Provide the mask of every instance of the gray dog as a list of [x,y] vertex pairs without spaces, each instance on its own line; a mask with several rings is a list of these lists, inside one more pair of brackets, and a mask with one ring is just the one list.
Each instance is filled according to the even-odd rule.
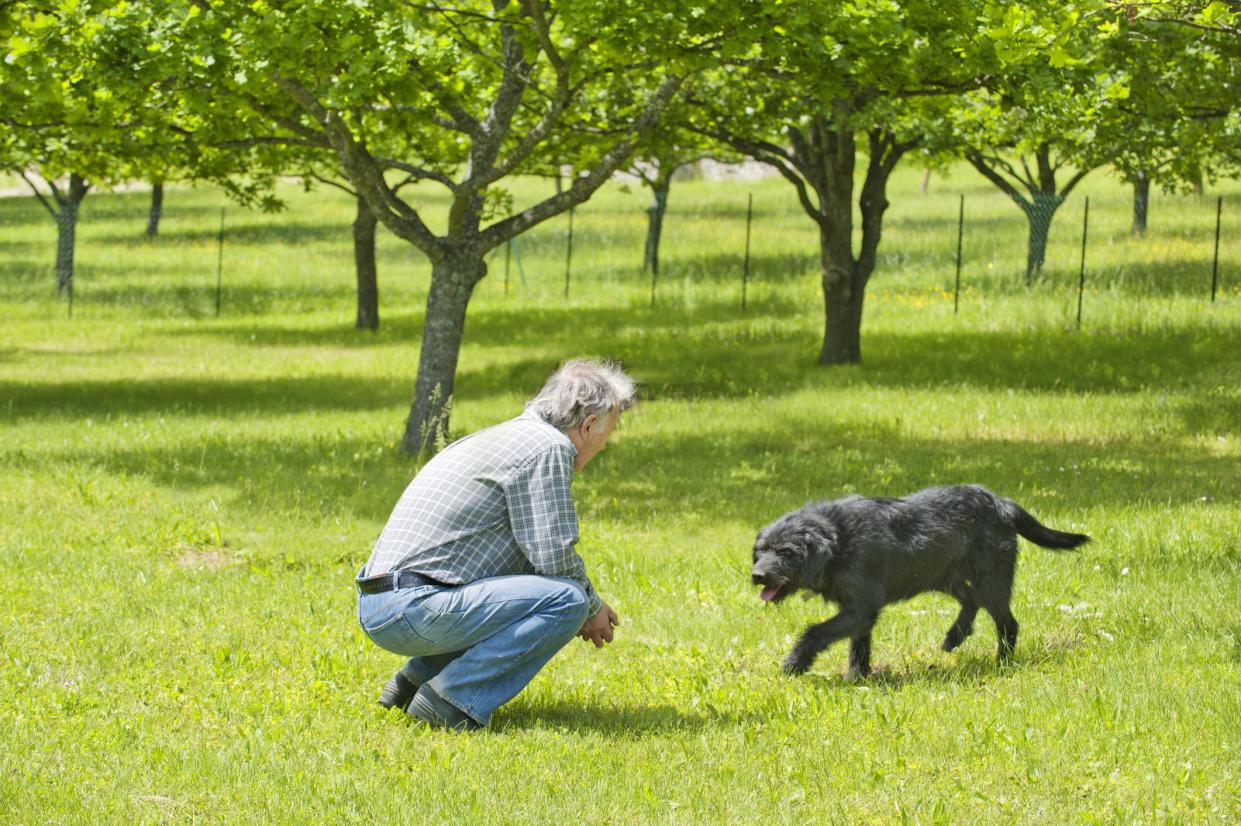
[[942,591],[958,599],[962,608],[941,644],[945,652],[954,650],[971,634],[978,607],[984,608],[996,623],[1001,662],[1011,656],[1019,629],[1009,607],[1017,550],[1017,534],[1045,548],[1068,550],[1090,540],[1086,535],[1056,531],[1044,526],[1013,501],[997,496],[981,486],[932,487],[901,499],[852,496],[837,500],[811,503],[776,520],[759,531],[753,550],[752,583],[763,586],[760,599],[775,604],[801,588],[840,604],[840,613],[824,622],[808,626],[781,665],[786,673],[796,675],[808,670],[819,653],[838,640],[850,638],[849,676],[862,677],[870,673],[871,631],[883,606],[928,591]]

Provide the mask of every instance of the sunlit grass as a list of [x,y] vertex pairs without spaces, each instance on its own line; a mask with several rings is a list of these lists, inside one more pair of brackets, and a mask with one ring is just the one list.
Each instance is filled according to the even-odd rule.
[[[381,331],[352,331],[351,205],[337,194],[286,192],[291,210],[272,217],[227,208],[222,318],[213,318],[220,195],[210,191],[170,190],[161,238],[143,241],[143,194],[91,195],[84,210],[74,319],[53,293],[51,221],[28,199],[0,204],[0,744],[0,822],[828,822],[1235,822],[1241,723],[1241,550],[1241,354],[1236,215],[1226,200],[1221,300],[1209,304],[1214,201],[1156,198],[1147,239],[1129,239],[1126,191],[1104,175],[1087,179],[1092,225],[1082,331],[1075,331],[1080,200],[1069,201],[1053,229],[1047,277],[1029,291],[1021,285],[1025,241],[1020,213],[964,171],[920,194],[916,168],[895,182],[880,267],[868,291],[861,367],[822,369],[814,364],[823,329],[814,232],[783,182],[675,184],[655,308],[640,264],[645,194],[612,187],[576,213],[571,298],[564,300],[564,218],[521,240],[504,294],[502,249],[474,298],[464,344],[452,428],[465,433],[514,414],[556,363],[578,353],[621,358],[643,383],[643,401],[575,486],[588,569],[623,619],[616,644],[601,653],[575,642],[477,737],[425,733],[372,703],[396,662],[356,631],[351,578],[415,467],[395,450],[412,389],[428,267],[406,244],[380,236]],[[929,484],[976,481],[1015,498],[1051,525],[1096,537],[1078,554],[1023,547],[1013,608],[1022,626],[1015,665],[997,669],[990,620],[953,656],[935,649],[955,612],[948,598],[927,596],[886,611],[875,634],[876,679],[845,682],[843,646],[828,651],[806,679],[785,680],[776,665],[795,633],[826,608],[798,600],[765,610],[747,583],[748,548],[758,526],[809,499],[859,493],[896,496]],[[754,190],[756,216],[748,310],[739,309],[746,193]],[[957,192],[966,193],[966,253],[959,315],[952,300]],[[523,198],[551,183],[523,182]]]

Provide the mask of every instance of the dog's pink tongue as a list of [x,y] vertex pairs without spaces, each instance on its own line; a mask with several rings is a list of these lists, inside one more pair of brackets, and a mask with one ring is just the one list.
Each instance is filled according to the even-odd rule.
[[764,601],[772,601],[779,592],[779,588],[775,586],[765,586],[760,593],[760,598]]

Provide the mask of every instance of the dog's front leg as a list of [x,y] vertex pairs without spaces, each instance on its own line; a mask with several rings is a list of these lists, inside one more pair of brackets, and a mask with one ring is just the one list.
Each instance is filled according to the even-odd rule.
[[802,674],[810,668],[818,654],[838,640],[868,635],[875,620],[875,614],[847,610],[843,611],[826,621],[808,626],[790,652],[782,661],[782,669],[787,674],[793,676]]

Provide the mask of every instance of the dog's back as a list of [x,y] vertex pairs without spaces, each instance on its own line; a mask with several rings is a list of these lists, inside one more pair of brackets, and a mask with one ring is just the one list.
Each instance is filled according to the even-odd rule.
[[913,522],[929,533],[941,532],[958,538],[987,529],[1007,534],[1018,534],[1042,547],[1052,549],[1070,549],[1089,541],[1088,535],[1058,531],[1041,524],[1013,500],[999,496],[979,485],[958,485],[928,488],[898,500],[877,500],[900,503]]
[[1085,535],[1060,532],[1042,525],[1018,505],[979,485],[958,485],[927,488],[899,499],[851,496],[822,506],[848,528],[856,555],[883,570],[884,589],[887,599],[904,599],[927,590],[951,591],[958,581],[987,577],[994,570],[1012,570],[1017,550],[1016,535],[1021,535],[1041,546],[1058,549],[1075,547],[1088,539]]

